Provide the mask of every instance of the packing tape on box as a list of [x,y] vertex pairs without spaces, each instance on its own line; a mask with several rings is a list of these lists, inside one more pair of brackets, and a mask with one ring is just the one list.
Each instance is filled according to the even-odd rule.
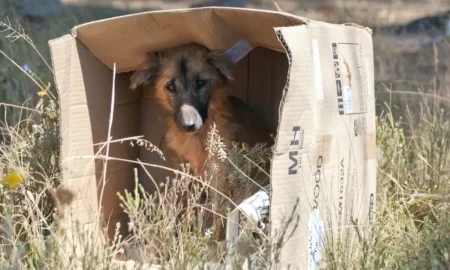
[[235,64],[238,62],[248,54],[253,48],[245,39],[241,39],[230,48],[227,50],[225,52],[226,57]]

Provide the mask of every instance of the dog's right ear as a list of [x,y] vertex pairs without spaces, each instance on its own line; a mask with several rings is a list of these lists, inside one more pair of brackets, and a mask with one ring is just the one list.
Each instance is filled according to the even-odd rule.
[[229,80],[233,80],[235,76],[235,65],[227,58],[223,52],[214,51],[210,51],[207,57],[207,61],[220,75],[223,79],[229,81]]
[[158,76],[160,72],[161,58],[161,54],[158,52],[154,52],[152,53],[148,53],[146,61],[141,67],[137,69],[130,79],[130,89],[134,91],[138,87],[154,83]]

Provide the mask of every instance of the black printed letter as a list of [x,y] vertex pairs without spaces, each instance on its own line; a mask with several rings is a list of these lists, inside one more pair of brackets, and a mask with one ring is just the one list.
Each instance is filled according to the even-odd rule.
[[294,126],[293,129],[294,134],[294,138],[291,142],[291,145],[297,145],[299,144],[299,140],[297,138],[296,140],[296,135],[299,130],[300,132],[301,127],[300,129],[300,126]]
[[289,168],[289,175],[296,174],[297,174],[297,168],[296,170],[297,164],[297,158],[298,152],[296,151],[293,151],[289,152],[289,159],[294,162]]

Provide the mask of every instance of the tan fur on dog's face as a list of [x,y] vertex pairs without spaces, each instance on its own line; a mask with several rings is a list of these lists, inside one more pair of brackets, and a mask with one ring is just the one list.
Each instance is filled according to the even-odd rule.
[[161,52],[151,54],[144,66],[137,70],[131,78],[131,83],[130,88],[134,89],[142,85],[152,84],[155,90],[155,95],[160,103],[173,114],[173,119],[179,129],[185,132],[194,132],[200,130],[207,119],[210,104],[221,102],[226,95],[224,87],[234,78],[234,65],[226,59],[222,53],[212,52],[202,46],[195,44],[188,44]]

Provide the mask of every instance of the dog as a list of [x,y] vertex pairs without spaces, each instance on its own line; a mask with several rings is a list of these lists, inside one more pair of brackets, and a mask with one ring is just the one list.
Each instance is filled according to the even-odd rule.
[[[228,60],[223,52],[210,50],[200,44],[190,43],[158,52],[147,53],[147,59],[142,66],[138,68],[130,78],[130,89],[134,90],[139,87],[150,86],[156,99],[170,114],[166,139],[167,146],[175,152],[182,161],[189,163],[194,175],[198,176],[203,175],[208,156],[206,145],[208,132],[214,123],[219,134],[223,139],[224,145],[229,149],[235,141],[245,143],[251,147],[257,143],[264,143],[270,148],[274,142],[272,135],[274,131],[245,103],[231,96],[231,84],[235,77],[236,68],[234,64]],[[224,231],[221,218],[216,218],[214,225],[214,237],[216,241],[222,241],[224,237]],[[244,198],[235,198],[235,203],[239,204]],[[226,176],[222,175],[221,179],[225,181]]]

